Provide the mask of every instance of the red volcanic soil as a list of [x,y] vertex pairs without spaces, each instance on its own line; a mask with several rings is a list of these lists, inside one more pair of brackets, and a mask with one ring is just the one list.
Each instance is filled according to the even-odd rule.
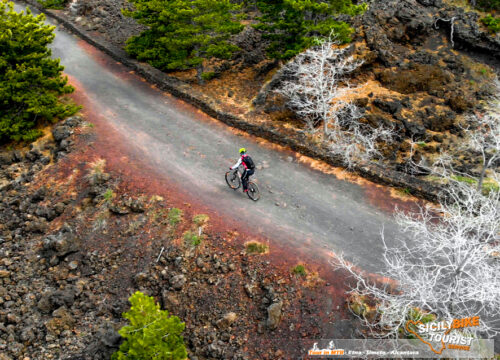
[[[324,257],[281,246],[270,239],[258,238],[242,224],[232,222],[190,195],[189,188],[181,189],[156,171],[154,165],[148,163],[147,159],[136,157],[118,131],[112,127],[102,114],[97,112],[83,92],[77,90],[72,96],[75,101],[83,106],[82,117],[94,126],[83,126],[76,129],[71,153],[43,171],[36,181],[35,187],[45,185],[54,191],[53,200],[58,201],[70,197],[75,209],[51,222],[51,230],[55,231],[65,222],[73,222],[82,241],[85,253],[115,254],[118,249],[123,253],[120,267],[112,270],[104,280],[112,293],[110,297],[126,297],[135,287],[133,276],[142,270],[157,267],[155,260],[165,243],[165,227],[150,219],[149,215],[158,210],[154,204],[147,203],[145,213],[122,218],[108,215],[106,231],[92,229],[97,219],[105,213],[99,206],[89,202],[89,182],[86,176],[90,171],[92,163],[100,159],[105,159],[105,172],[111,176],[108,186],[113,189],[116,199],[131,197],[149,199],[154,195],[163,198],[167,209],[176,207],[184,211],[184,219],[190,219],[197,214],[207,214],[210,218],[208,227],[204,230],[211,242],[203,250],[238,262],[236,273],[238,288],[230,290],[231,296],[224,295],[227,307],[236,302],[249,313],[244,316],[246,322],[242,329],[248,341],[247,352],[258,358],[295,358],[306,355],[307,348],[315,339],[351,337],[355,322],[345,304],[348,281],[345,273],[335,270]],[[262,327],[267,316],[266,305],[260,303],[260,299],[249,300],[243,289],[245,265],[254,268],[262,284],[273,286],[284,302],[282,319],[279,327],[273,332]],[[243,253],[247,241],[257,241],[271,245],[268,254],[249,256]],[[184,223],[173,233],[173,245],[182,246],[182,235],[191,225]],[[224,302],[209,294],[204,295],[206,308],[221,307]],[[304,264],[308,275],[304,277],[292,275],[290,270],[298,264]],[[126,232],[123,228],[142,220],[139,231]],[[196,326],[186,309],[184,319],[188,325]],[[78,89],[82,89],[74,79],[69,80]]]

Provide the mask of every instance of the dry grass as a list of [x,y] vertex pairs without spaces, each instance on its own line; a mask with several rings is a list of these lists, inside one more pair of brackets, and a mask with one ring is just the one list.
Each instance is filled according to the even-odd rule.
[[97,159],[89,164],[90,169],[88,174],[86,175],[86,179],[92,183],[95,183],[100,181],[103,177],[106,174],[104,170],[106,165],[106,160],[101,158]]
[[269,253],[269,246],[265,244],[256,241],[253,241],[245,243],[246,253],[249,254],[265,254]]

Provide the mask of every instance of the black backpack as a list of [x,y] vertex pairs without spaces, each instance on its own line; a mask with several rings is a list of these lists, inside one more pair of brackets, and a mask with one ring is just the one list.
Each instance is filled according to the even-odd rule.
[[247,155],[246,154],[243,158],[243,162],[244,162],[248,169],[253,170],[255,169],[255,165],[251,157]]

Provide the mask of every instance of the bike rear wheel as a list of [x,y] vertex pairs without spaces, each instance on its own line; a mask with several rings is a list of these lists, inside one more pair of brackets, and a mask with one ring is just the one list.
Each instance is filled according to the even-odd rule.
[[258,187],[255,183],[249,182],[248,187],[247,195],[251,200],[256,201],[260,199],[260,193]]
[[237,172],[233,172],[229,171],[227,173],[226,171],[225,178],[227,183],[230,188],[234,190],[238,189],[241,185],[241,182]]

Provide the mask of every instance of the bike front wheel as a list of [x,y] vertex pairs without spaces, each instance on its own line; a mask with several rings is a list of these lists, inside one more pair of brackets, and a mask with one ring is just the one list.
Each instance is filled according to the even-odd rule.
[[255,183],[249,182],[248,187],[247,195],[251,200],[256,201],[260,199],[260,193],[258,187]]
[[227,173],[226,171],[225,178],[227,183],[230,188],[234,190],[238,189],[241,185],[241,182],[237,172],[233,172],[229,171]]

